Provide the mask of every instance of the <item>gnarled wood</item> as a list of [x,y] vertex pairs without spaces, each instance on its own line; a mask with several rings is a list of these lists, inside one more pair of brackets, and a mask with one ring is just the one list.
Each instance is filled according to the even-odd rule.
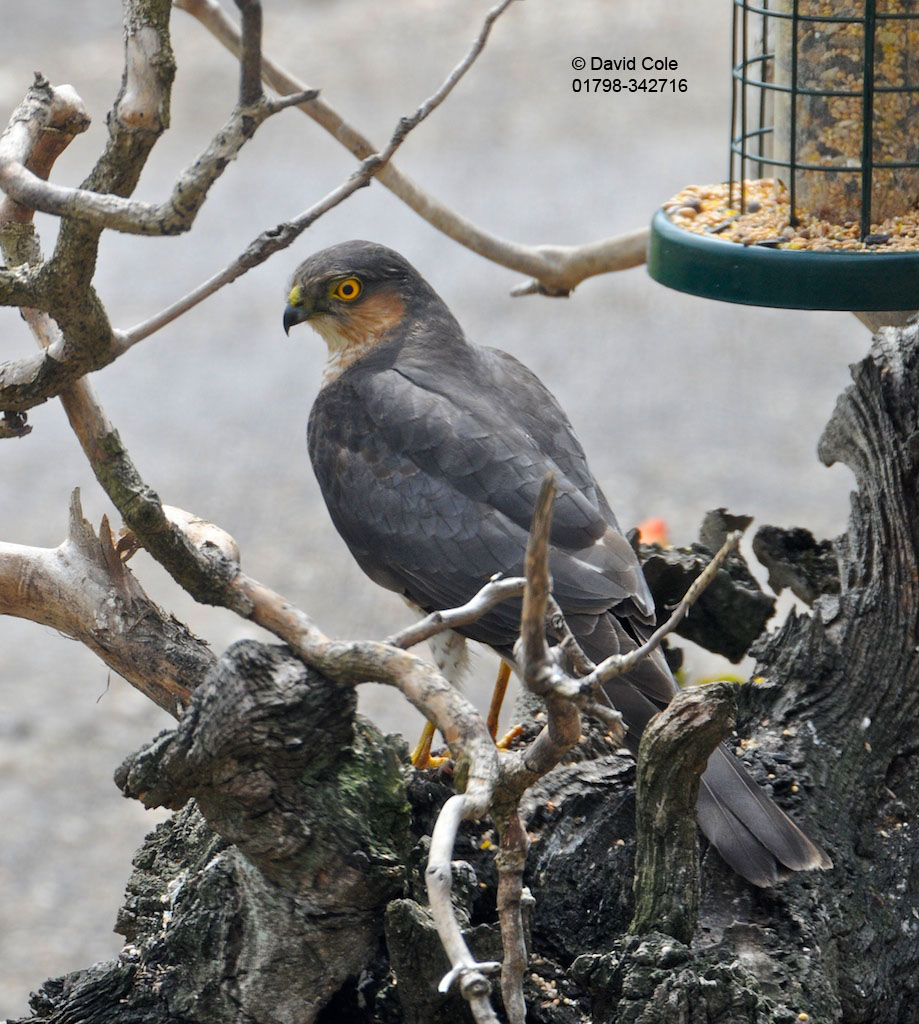
[[712,753],[733,725],[734,698],[730,684],[713,684],[708,687],[696,687],[678,694],[663,712],[650,723],[641,738],[636,789],[638,846],[636,850],[635,913],[629,931],[639,934],[658,930],[688,945],[695,934],[698,910],[699,846],[696,809],[700,777]]
[[108,665],[176,718],[215,660],[207,645],[152,602],[116,552],[107,519],[103,518],[98,537],[83,516],[77,490],[71,500],[69,538],[52,550],[0,542],[0,614],[14,615],[50,626],[85,644]]

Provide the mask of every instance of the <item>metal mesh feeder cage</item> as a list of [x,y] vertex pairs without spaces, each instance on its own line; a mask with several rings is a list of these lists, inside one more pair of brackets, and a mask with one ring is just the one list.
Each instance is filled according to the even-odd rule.
[[734,0],[731,131],[727,182],[711,186],[689,186],[657,212],[652,222],[648,269],[653,278],[676,289],[728,301],[794,308],[864,310],[911,310],[919,308],[919,0]]

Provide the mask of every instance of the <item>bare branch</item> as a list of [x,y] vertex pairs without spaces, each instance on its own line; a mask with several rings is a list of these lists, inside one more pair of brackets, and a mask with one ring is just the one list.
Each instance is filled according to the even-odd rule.
[[[43,402],[87,373],[113,361],[112,332],[106,313],[91,285],[96,263],[100,230],[66,217],[61,222],[54,258],[32,271],[30,295],[3,294],[3,301],[52,314],[64,331],[41,355],[7,364],[0,368],[0,406],[22,410]],[[86,181],[85,190],[125,197],[133,191],[151,150],[168,119],[168,100],[174,68],[168,37],[169,0],[124,0],[125,40],[125,69],[120,91],[108,118],[109,142]],[[48,172],[55,156],[72,137],[73,122],[60,122],[57,100],[81,113],[77,95],[64,89],[54,92],[40,82],[33,88],[31,116],[33,138],[41,131],[31,155],[20,146],[10,145],[7,155],[13,163],[20,162],[39,182]],[[29,208],[8,201],[3,204],[2,244],[8,265],[36,264],[42,259],[31,229]]]
[[[7,174],[26,168],[39,179],[46,180],[54,162],[76,135],[85,131],[90,126],[90,118],[81,99],[72,87],[64,85],[54,90],[42,75],[36,74],[34,83],[11,117],[7,128],[0,139],[0,188]],[[31,222],[33,213],[32,207],[22,205],[5,195],[0,202],[0,222]]]
[[[124,69],[120,90],[106,119],[109,140],[81,187],[87,191],[124,197],[132,195],[154,146],[169,124],[171,90],[176,68],[169,33],[170,0],[122,0],[124,30]],[[43,268],[52,305],[44,306],[62,325],[74,350],[85,350],[103,365],[111,359],[111,326],[91,291],[102,228],[74,218],[62,218],[53,257]],[[91,298],[97,307],[88,321],[82,310]]]
[[260,0],[235,0],[241,15],[242,41],[240,63],[239,107],[248,107],[262,99],[261,76],[262,10]]
[[[531,280],[512,289],[511,295],[517,297],[534,294],[556,297],[567,297],[582,281],[593,276],[630,269],[646,262],[649,230],[646,226],[613,237],[577,246],[564,246],[544,245],[533,247],[513,246],[520,252],[533,251],[543,265]],[[494,259],[499,263],[526,272],[522,260]]]
[[[115,357],[111,347],[102,347],[94,351],[74,348],[51,317],[35,308],[32,304],[41,301],[39,292],[16,297],[14,304],[19,305],[24,319],[49,342],[39,353],[0,365],[0,409],[25,411],[84,382],[85,375],[110,363]],[[94,292],[90,291],[85,298],[86,322],[107,324],[103,310]],[[103,344],[108,331],[100,330],[99,334]]]
[[[534,280],[514,290],[513,294],[569,295],[579,283],[591,276],[630,268],[645,263],[648,233],[647,227],[581,246],[523,245],[491,235],[435,199],[390,163],[376,175],[378,180],[417,213],[444,234],[490,261],[526,275]],[[358,159],[364,160],[377,150],[373,143],[349,124],[321,98],[301,106],[301,110],[319,124]],[[231,52],[238,55],[240,43],[239,33],[216,0],[175,0],[175,6],[193,15]],[[304,84],[266,57],[262,59],[265,83],[283,95],[304,90]]]
[[[82,100],[69,85],[52,90],[47,81],[37,75],[35,83],[10,119],[9,125],[0,139],[0,158],[24,165],[39,178],[46,179],[56,159],[77,135],[88,128],[90,120]],[[28,266],[40,259],[31,226],[34,211],[3,195],[0,199],[0,244],[6,264],[12,269],[0,272],[0,304],[14,306],[31,306],[40,301],[40,292],[34,272]],[[15,375],[10,365],[0,368],[0,387],[6,387]]]
[[[529,786],[553,767],[580,739],[580,716],[577,703],[583,703],[577,683],[564,672],[546,641],[547,612],[551,596],[548,556],[552,506],[555,495],[554,477],[550,473],[544,481],[537,499],[525,560],[527,582],[521,618],[521,633],[515,653],[521,664],[521,673],[526,686],[546,701],[547,723],[527,750],[502,757],[500,797],[515,808],[517,799]],[[501,813],[510,814],[505,803]]]
[[525,579],[515,577],[507,579],[494,579],[487,584],[466,604],[449,610],[435,611],[416,623],[387,638],[385,642],[397,647],[408,649],[442,632],[475,622],[497,605],[506,600],[521,596],[524,592],[526,584]]
[[553,670],[546,640],[546,616],[552,587],[548,559],[552,509],[556,494],[554,474],[549,473],[544,480],[537,498],[525,556],[525,568],[527,583],[521,615],[520,647],[522,652],[524,682],[533,691],[540,694],[546,690],[542,678]]
[[713,580],[728,555],[738,547],[743,531],[734,531],[727,536],[722,546],[700,575],[695,579],[674,611],[665,623],[653,632],[646,642],[634,650],[623,656],[614,655],[604,661],[580,680],[580,687],[584,693],[617,676],[628,672],[658,647],[665,637],[672,632],[689,611],[691,607]]
[[278,105],[259,100],[249,106],[236,108],[225,125],[204,151],[179,177],[169,198],[164,203],[152,204],[109,193],[103,194],[85,189],[58,185],[44,181],[9,154],[0,140],[0,188],[20,204],[42,212],[62,217],[73,217],[98,229],[106,228],[126,233],[157,236],[179,234],[190,229],[212,186],[262,123],[279,109]]
[[517,806],[512,811],[495,819],[501,840],[495,860],[498,871],[497,905],[504,955],[501,974],[501,987],[503,1002],[510,1024],[526,1024],[526,1006],[523,991],[523,982],[528,962],[523,921],[523,877],[530,841]]
[[307,102],[316,99],[319,95],[319,90],[314,88],[308,88],[300,92],[277,98],[265,98],[265,101],[274,113],[295,106],[300,106]]
[[[9,306],[20,306],[33,305],[37,302],[40,292],[36,282],[35,274],[28,266],[16,266],[11,269],[0,269],[0,305]],[[1,364],[0,369],[0,395],[4,386],[6,367],[14,364]],[[0,222],[0,238],[5,232],[5,226]]]
[[612,740],[619,746],[623,743],[626,733],[626,729],[624,725],[622,714],[609,705],[595,701],[586,701],[582,707],[583,711],[603,723],[609,733]]
[[69,537],[57,548],[47,549],[0,543],[0,614],[16,616],[47,625],[85,644],[109,666],[175,718],[192,693],[215,661],[208,647],[148,597],[116,553],[107,521],[104,517],[98,538],[83,516],[77,491],[71,500]]
[[578,641],[569,627],[564,614],[554,597],[550,593],[547,604],[547,622],[550,633],[556,640],[560,651],[566,662],[565,667],[568,673],[578,678],[588,673],[595,667],[593,662],[587,657]]
[[[170,92],[175,69],[169,45],[168,22],[168,8],[159,0],[147,4],[140,0],[123,0],[123,20],[125,28],[125,54],[123,83],[110,116],[110,127],[113,137],[121,135],[123,130],[130,134],[148,134],[155,140],[168,125]],[[101,181],[93,181],[93,187],[104,191]],[[96,171],[101,169],[97,162]]]
[[445,992],[457,981],[476,1021],[482,1024],[497,1024],[498,1019],[490,1005],[490,985],[484,974],[499,969],[500,963],[476,963],[463,937],[453,909],[451,898],[452,880],[451,860],[460,821],[469,816],[466,795],[458,794],[448,799],[439,813],[432,833],[430,849],[425,877],[431,911],[442,944],[451,964],[451,970],[440,983],[440,991]]
[[[22,411],[67,388],[75,378],[108,360],[84,349],[69,353],[60,329],[48,315],[35,307],[45,301],[39,282],[40,270],[31,266],[40,263],[41,254],[32,223],[34,211],[5,196],[0,201],[0,247],[5,262],[16,268],[9,276],[10,294],[5,294],[0,276],[0,296],[10,304],[19,305],[23,317],[32,329],[43,351],[39,355],[0,365],[0,398],[5,409]],[[55,160],[79,132],[85,130],[89,122],[82,100],[69,85],[56,90],[38,75],[35,84],[12,118],[10,129],[4,138],[10,154],[39,178],[47,177]],[[98,314],[97,319],[108,325],[103,313],[90,290],[85,296],[83,314]],[[99,338],[105,338],[106,330],[98,330]]]
[[523,602],[519,648],[524,682],[531,691],[542,697],[563,697],[569,700],[578,695],[578,690],[562,669],[547,643],[546,632],[550,602],[553,612],[560,614],[559,606],[552,600],[549,567],[549,556],[552,507],[556,492],[554,477],[551,471],[544,480],[536,502],[532,525],[525,555],[525,565],[527,584]]
[[[341,184],[294,219],[262,233],[232,263],[174,304],[139,325],[118,334],[118,350],[122,352],[144,339],[277,252],[289,246],[320,217],[384,172],[393,156],[410,132],[441,104],[469,69],[482,50],[494,22],[513,0],[502,0],[486,16],[482,29],[468,52],[435,92],[418,107],[412,115],[400,119],[386,147],[378,153],[368,144],[360,167]],[[237,32],[217,5],[177,2],[184,9],[206,10]],[[298,84],[296,88],[287,92],[310,93]],[[239,38],[237,33],[235,52],[239,52]]]

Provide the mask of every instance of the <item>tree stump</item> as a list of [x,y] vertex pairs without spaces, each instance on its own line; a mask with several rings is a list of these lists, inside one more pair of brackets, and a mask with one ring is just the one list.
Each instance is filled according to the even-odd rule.
[[[766,530],[758,540],[777,585],[790,584],[812,606],[757,640],[755,680],[737,689],[738,747],[753,772],[828,851],[836,864],[831,872],[798,875],[770,890],[754,889],[730,872],[711,849],[701,857],[699,926],[691,944],[656,931],[625,935],[633,914],[634,770],[628,760],[610,752],[562,765],[528,792],[524,808],[533,842],[525,880],[533,894],[528,1020],[539,1022],[836,1022],[906,1024],[919,1020],[919,824],[919,326],[881,331],[841,397],[818,448],[824,463],[844,462],[856,475],[849,530],[828,548],[793,531]],[[437,949],[423,911],[424,834],[450,789],[434,778],[407,777],[396,746],[353,717],[353,694],[313,674],[279,649],[246,642],[228,651],[175,730],[160,737],[118,770],[125,793],[181,809],[140,851],[118,928],[128,941],[119,959],[51,982],[32,998],[33,1022],[302,1022],[306,1021],[391,1022],[463,1019],[466,1010],[417,981],[437,974]],[[455,851],[461,915],[483,956],[494,956],[494,869],[487,822],[466,824]]]

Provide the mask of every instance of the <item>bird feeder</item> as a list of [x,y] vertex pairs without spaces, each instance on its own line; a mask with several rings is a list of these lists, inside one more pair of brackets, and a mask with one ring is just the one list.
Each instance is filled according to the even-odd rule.
[[910,311],[919,307],[919,0],[734,0],[731,125],[727,182],[710,186],[688,186],[654,214],[647,267],[653,278],[675,289],[727,301],[789,308]]

